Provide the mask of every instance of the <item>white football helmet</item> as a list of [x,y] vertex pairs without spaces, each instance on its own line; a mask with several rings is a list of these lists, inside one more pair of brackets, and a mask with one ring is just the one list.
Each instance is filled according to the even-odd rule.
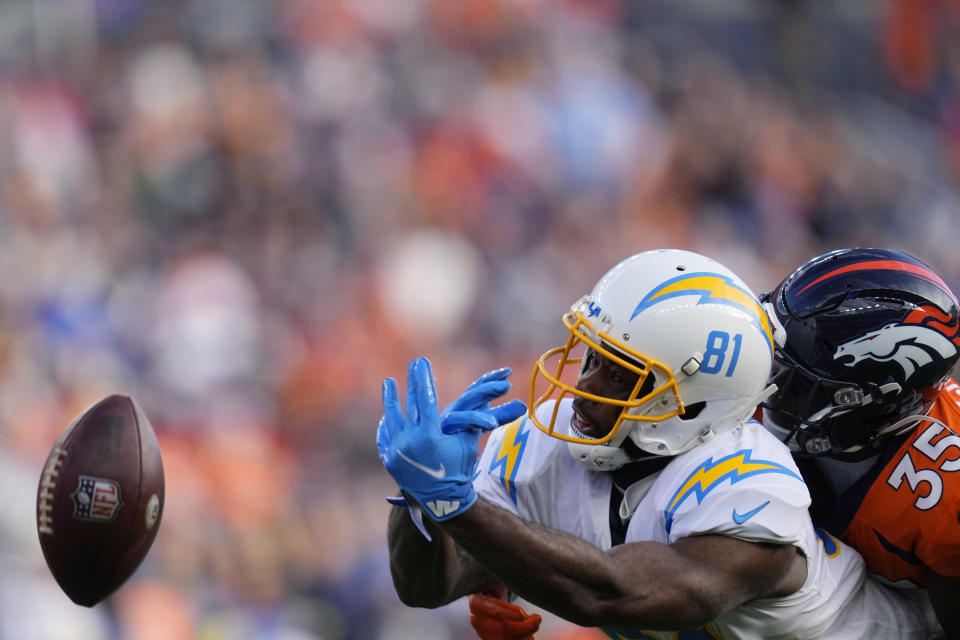
[[[571,333],[566,345],[546,352],[537,362],[531,380],[529,414],[535,425],[548,434],[569,442],[572,456],[593,470],[614,470],[631,459],[621,447],[628,437],[642,450],[655,455],[674,456],[747,419],[765,396],[773,358],[772,326],[756,297],[735,273],[705,256],[682,250],[657,250],[637,254],[617,264],[601,278],[590,294],[578,300],[562,318]],[[608,398],[577,390],[572,383],[562,381],[567,365],[580,365],[587,347],[640,376],[627,399]],[[588,438],[570,425],[555,425],[560,400],[569,395],[623,407],[612,430],[602,438]],[[540,413],[546,420],[538,419],[536,409],[555,397],[555,406]],[[547,389],[538,393],[544,378]],[[643,385],[651,375],[654,382]]]

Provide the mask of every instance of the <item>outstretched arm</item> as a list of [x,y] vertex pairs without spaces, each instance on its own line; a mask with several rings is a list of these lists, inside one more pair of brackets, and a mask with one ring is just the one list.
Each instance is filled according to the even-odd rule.
[[[465,405],[438,416],[432,372],[427,361],[419,358],[410,364],[405,418],[401,409],[395,382],[388,379],[384,385],[384,417],[378,431],[378,445],[385,467],[409,497],[416,500],[434,521],[433,530],[442,533],[431,548],[411,539],[413,528],[406,529],[405,543],[398,546],[432,562],[427,566],[394,554],[402,574],[408,567],[420,572],[414,581],[401,575],[401,584],[412,585],[405,601],[431,607],[482,587],[473,564],[475,559],[517,595],[579,625],[675,629],[696,627],[753,598],[787,595],[801,587],[806,576],[806,563],[793,546],[751,543],[724,536],[708,535],[686,538],[671,545],[649,542],[628,543],[604,552],[581,539],[524,520],[478,497],[471,485],[479,432],[509,421],[495,409],[469,410]],[[503,380],[485,381],[464,396],[487,401],[504,393]],[[432,578],[440,581],[440,586],[423,585]],[[467,559],[456,548],[457,544],[473,559]]]
[[500,581],[442,531],[428,518],[424,523],[433,540],[429,542],[414,525],[406,508],[394,506],[391,511],[388,524],[388,543],[390,554],[390,567],[395,588],[401,601],[408,606],[434,608],[469,594],[493,589],[500,585]]
[[581,539],[521,519],[481,498],[469,509],[456,517],[438,524],[440,528],[521,597],[582,626],[615,626],[655,629],[680,629],[697,627],[753,598],[788,595],[801,587],[806,576],[806,562],[793,546],[752,543],[724,536],[709,535],[686,538],[671,545],[652,542],[627,543],[604,552]]
[[[385,466],[403,490],[405,501],[430,510],[432,519],[450,517],[470,506],[476,498],[472,488],[473,467],[477,454],[478,432],[472,428],[458,437],[442,438],[441,423],[450,429],[481,424],[490,429],[514,420],[526,411],[524,404],[516,400],[491,409],[490,402],[510,390],[509,369],[492,370],[473,383],[439,415],[429,361],[418,359],[411,362],[408,371],[406,407],[402,407],[394,379],[385,379],[383,389],[384,414],[377,431],[378,451]],[[389,518],[388,531],[391,571],[397,593],[403,602],[411,606],[436,607],[473,592],[489,590],[503,585],[428,519],[424,523],[432,540],[427,540],[415,526],[406,508],[394,507]]]

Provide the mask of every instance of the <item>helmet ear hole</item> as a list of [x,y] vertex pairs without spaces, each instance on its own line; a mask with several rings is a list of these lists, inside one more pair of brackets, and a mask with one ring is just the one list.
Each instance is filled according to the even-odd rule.
[[696,418],[706,406],[706,401],[700,401],[686,406],[684,412],[678,416],[682,420],[691,420]]

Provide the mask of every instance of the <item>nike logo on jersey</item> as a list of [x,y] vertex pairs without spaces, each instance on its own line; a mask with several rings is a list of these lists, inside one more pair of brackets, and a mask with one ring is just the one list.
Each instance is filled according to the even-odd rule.
[[786,475],[802,482],[801,476],[778,462],[753,458],[753,450],[743,449],[715,461],[712,457],[707,459],[691,473],[675,493],[664,512],[666,532],[670,532],[675,517],[684,501],[692,496],[698,504],[703,503],[713,491],[727,482],[732,485],[761,474],[773,473]]
[[768,505],[770,501],[769,500],[759,506],[751,510],[741,514],[735,509],[732,510],[732,518],[735,523],[741,525],[754,516]]
[[423,464],[409,457],[402,452],[398,450],[397,453],[412,466],[436,479],[443,479],[445,476],[445,466],[441,463],[438,469],[434,469]]

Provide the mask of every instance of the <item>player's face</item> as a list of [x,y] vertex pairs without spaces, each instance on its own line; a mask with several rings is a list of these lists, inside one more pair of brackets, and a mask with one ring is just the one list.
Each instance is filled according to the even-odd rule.
[[[580,375],[575,386],[580,391],[603,397],[620,400],[626,400],[635,387],[639,376],[628,369],[611,361],[589,348],[585,356]],[[594,401],[578,396],[573,402],[574,415],[571,425],[584,436],[591,438],[598,438],[607,435],[616,423],[622,410],[619,406]]]

